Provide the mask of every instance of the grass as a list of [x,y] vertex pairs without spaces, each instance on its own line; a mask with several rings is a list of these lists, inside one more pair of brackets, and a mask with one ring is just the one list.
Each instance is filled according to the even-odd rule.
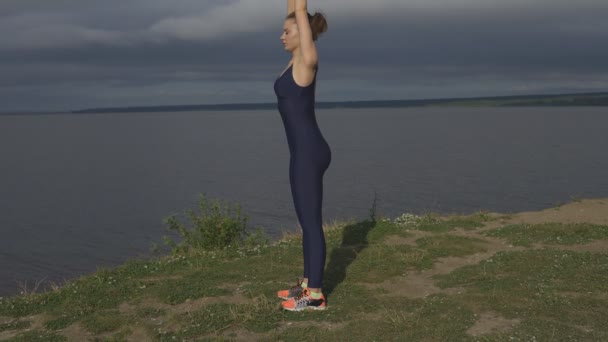
[[409,229],[433,232],[447,232],[459,228],[466,230],[472,230],[484,226],[484,223],[498,219],[497,217],[492,217],[484,212],[479,212],[471,215],[450,215],[445,217],[432,213],[420,216],[411,214],[405,214],[395,219],[395,222]]
[[[480,227],[497,218],[481,212],[470,215],[406,215],[394,220],[377,215],[372,208],[369,220],[337,222],[326,227],[327,254],[324,287],[329,307],[327,311],[294,313],[280,310],[280,301],[274,296],[277,290],[291,285],[302,271],[301,234],[289,234],[275,243],[243,244],[220,248],[190,248],[186,245],[175,243],[180,251],[147,259],[133,259],[116,268],[100,268],[97,272],[74,279],[46,293],[32,293],[0,299],[0,341],[67,341],[71,328],[78,326],[90,341],[126,341],[139,332],[154,341],[293,340],[322,341],[375,341],[394,340],[419,341],[453,341],[608,340],[608,330],[604,323],[608,318],[608,254],[552,249],[522,249],[514,251],[506,247],[480,263],[469,264],[465,258],[477,253],[488,252],[491,245],[483,237],[491,236],[525,247],[537,242],[559,245],[578,244],[599,239],[608,239],[607,226],[564,224],[514,225],[477,232]],[[440,289],[422,297],[399,291],[398,287],[382,287],[383,282],[407,285],[410,270],[428,278]],[[512,327],[487,331],[481,336],[473,336],[468,330],[479,324],[481,315],[493,311],[505,319],[518,320]],[[428,274],[443,257],[462,258],[462,264],[432,277]],[[386,244],[387,239],[396,234],[413,243]],[[468,231],[467,237],[453,233],[459,228]],[[413,240],[414,230],[423,236]]]
[[15,320],[17,321],[12,321],[7,323],[1,324],[0,325],[0,332],[8,330],[19,330],[27,328],[31,326],[31,322],[29,321]]
[[436,276],[438,286],[442,288],[460,286],[468,289],[461,296],[454,296],[454,300],[462,304],[473,303],[480,311],[490,310],[498,312],[509,318],[519,318],[524,321],[510,332],[510,336],[520,339],[534,337],[538,340],[562,339],[567,340],[608,340],[608,333],[605,324],[608,313],[608,299],[605,295],[608,291],[608,254],[600,253],[578,252],[548,249],[517,252],[499,252],[495,256],[476,265],[466,266],[456,270],[447,275]]
[[485,232],[485,235],[503,238],[515,245],[526,246],[530,246],[534,243],[557,244],[563,244],[568,245],[585,243],[600,239],[608,239],[608,226],[599,225],[584,223],[571,224],[555,223],[545,223],[541,224],[520,224],[508,225],[498,229]]
[[11,342],[64,342],[68,341],[68,338],[60,335],[54,332],[40,330],[36,329],[29,331],[25,332],[19,335],[14,338],[10,339]]

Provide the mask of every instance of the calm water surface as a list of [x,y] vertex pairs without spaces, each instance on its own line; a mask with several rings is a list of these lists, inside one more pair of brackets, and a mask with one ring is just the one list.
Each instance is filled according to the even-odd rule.
[[[36,280],[59,281],[96,270],[96,266],[115,266],[130,257],[148,255],[151,242],[162,243],[161,236],[168,234],[163,219],[186,208],[196,208],[198,194],[205,192],[209,197],[240,204],[244,214],[250,216],[249,227],[262,226],[273,237],[299,228],[291,199],[288,175],[289,152],[280,116],[277,111],[236,111],[232,112],[201,112],[0,116],[0,297],[18,293],[21,282],[32,288]],[[608,197],[608,157],[608,116],[605,108],[421,108],[317,110],[317,120],[332,150],[332,162],[324,176],[323,221],[367,218],[376,193],[378,212],[393,217],[405,212],[421,213],[428,211],[469,213],[482,209],[505,212],[542,209],[578,197]]]

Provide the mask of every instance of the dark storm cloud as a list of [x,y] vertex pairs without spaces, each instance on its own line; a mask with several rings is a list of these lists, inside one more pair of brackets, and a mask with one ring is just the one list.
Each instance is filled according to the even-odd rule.
[[[1,111],[16,109],[50,110],[105,106],[194,103],[273,102],[272,84],[290,57],[281,47],[279,39],[285,8],[284,2],[259,0],[223,1],[154,1],[150,0],[101,2],[85,1],[5,1],[0,2],[0,31],[12,33],[0,36],[0,89]],[[537,92],[605,90],[608,85],[608,25],[605,18],[608,13],[608,3],[600,0],[573,3],[559,0],[519,1],[464,0],[408,1],[399,0],[357,1],[336,0],[326,4],[309,3],[309,11],[321,10],[328,16],[329,30],[317,43],[320,56],[319,101],[491,95]]]

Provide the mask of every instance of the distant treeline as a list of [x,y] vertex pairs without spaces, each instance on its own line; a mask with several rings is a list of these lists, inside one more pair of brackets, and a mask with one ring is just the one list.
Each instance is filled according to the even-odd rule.
[[[382,107],[387,108],[433,106],[469,106],[488,107],[511,106],[608,106],[608,92],[547,95],[509,96],[466,98],[426,99],[414,100],[384,100],[362,101],[317,102],[315,107],[319,109],[336,108],[375,108]],[[71,113],[153,112],[192,111],[211,111],[260,110],[272,110],[277,108],[277,103],[242,103],[240,104],[181,105],[163,106],[144,106],[130,107],[96,108],[72,111]]]

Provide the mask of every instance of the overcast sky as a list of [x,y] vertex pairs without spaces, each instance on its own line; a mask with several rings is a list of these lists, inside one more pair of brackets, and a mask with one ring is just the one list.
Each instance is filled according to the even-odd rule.
[[[275,102],[273,83],[292,56],[284,50],[280,38],[287,0],[105,0],[0,0],[0,111],[63,110],[117,106]],[[316,42],[319,53],[317,101],[435,98],[595,91],[608,91],[608,1],[603,0],[308,0],[310,14],[318,10],[327,16],[329,30]]]

